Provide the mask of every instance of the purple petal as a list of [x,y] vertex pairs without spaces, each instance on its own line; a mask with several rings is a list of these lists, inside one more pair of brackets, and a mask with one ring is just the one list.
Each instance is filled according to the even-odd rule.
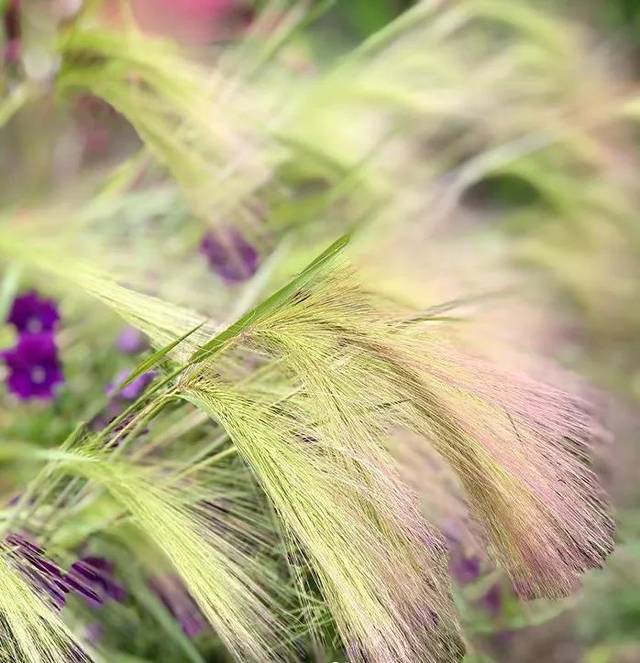
[[120,387],[127,379],[131,373],[128,369],[124,369],[117,374],[115,379],[106,389],[108,395],[120,398],[126,400],[134,400],[139,397],[153,380],[156,375],[155,371],[150,371],[146,372],[134,379],[131,383],[120,389]]
[[495,616],[501,611],[502,605],[502,591],[499,584],[495,582],[479,601],[480,606],[484,608],[490,615]]
[[124,354],[136,354],[142,351],[148,347],[148,343],[146,337],[138,330],[132,327],[128,326],[123,328],[116,340],[116,346],[118,350]]
[[42,332],[52,332],[59,319],[59,315],[56,303],[53,300],[42,298],[33,290],[15,298],[8,316],[8,322],[14,325],[20,334],[38,334]]
[[88,603],[94,607],[101,605],[108,599],[123,601],[126,596],[126,590],[113,579],[113,565],[107,560],[101,557],[89,556],[80,559],[73,563],[68,572],[65,579],[73,590],[85,599]]
[[236,283],[246,280],[256,273],[259,262],[259,256],[255,247],[249,243],[241,233],[236,228],[227,228],[214,231],[208,231],[201,240],[200,251],[206,258],[210,268],[224,280],[229,283]]
[[22,534],[12,533],[6,537],[6,543],[12,548],[11,556],[19,570],[30,583],[36,591],[44,592],[49,598],[54,607],[59,610],[64,606],[69,588],[59,567],[45,556],[43,549],[35,544]]
[[2,354],[3,359],[8,368],[7,385],[10,391],[24,401],[33,398],[50,399],[54,397],[54,387],[65,380],[61,368],[53,335],[47,332],[36,334],[27,334],[20,336],[16,345]]
[[450,563],[450,570],[453,576],[460,585],[468,584],[476,580],[481,575],[481,562],[480,558],[474,555],[454,554]]

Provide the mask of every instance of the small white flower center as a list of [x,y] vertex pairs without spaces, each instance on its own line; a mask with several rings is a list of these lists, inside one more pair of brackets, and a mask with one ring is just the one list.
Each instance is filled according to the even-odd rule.
[[31,380],[36,384],[41,384],[45,381],[46,377],[46,372],[43,367],[39,366],[34,366],[31,370]]
[[27,329],[30,333],[37,333],[43,330],[43,326],[41,320],[38,318],[29,318],[26,325]]

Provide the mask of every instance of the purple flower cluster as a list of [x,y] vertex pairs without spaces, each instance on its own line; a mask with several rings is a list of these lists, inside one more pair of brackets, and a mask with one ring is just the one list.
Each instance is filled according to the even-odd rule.
[[42,548],[31,542],[27,537],[20,534],[9,534],[6,538],[6,542],[11,548],[11,555],[20,571],[27,580],[37,592],[45,594],[56,609],[61,609],[65,604],[67,589],[62,570],[53,562],[47,558]]
[[503,604],[503,593],[500,584],[496,582],[491,585],[484,595],[480,598],[478,603],[480,607],[486,611],[490,616],[495,617],[501,612]]
[[113,565],[106,559],[99,557],[84,557],[77,560],[66,573],[55,563],[48,558],[44,550],[24,535],[12,533],[7,536],[5,541],[11,550],[11,556],[16,566],[36,591],[45,595],[55,609],[61,610],[66,602],[67,594],[73,593],[81,597],[92,607],[99,607],[109,600],[122,602],[126,595],[124,588],[113,579]]
[[[123,369],[118,372],[112,382],[108,384],[105,390],[110,399],[106,407],[91,421],[91,427],[95,430],[99,430],[114,421],[126,409],[128,402],[136,400],[146,389],[156,376],[156,371],[148,371],[138,376],[127,385],[123,387],[122,386],[132,372],[128,369]],[[122,354],[133,355],[138,354],[149,347],[149,342],[145,335],[131,326],[127,326],[122,329],[115,342],[116,347]],[[116,434],[131,421],[123,420],[112,432]]]
[[18,334],[16,345],[0,354],[8,370],[6,381],[9,391],[22,400],[37,399],[51,399],[54,395],[54,387],[64,381],[63,373],[53,332],[59,320],[59,315],[56,303],[52,300],[42,298],[33,290],[15,298],[6,321],[14,326]]
[[8,317],[8,322],[15,326],[18,332],[21,334],[48,332],[52,332],[59,320],[59,315],[55,301],[42,298],[33,290],[15,298]]
[[211,270],[217,274],[228,284],[239,283],[248,279],[254,275],[258,268],[259,262],[259,256],[255,247],[235,228],[230,227],[222,229],[212,230],[205,233],[201,241],[200,250],[207,260]]

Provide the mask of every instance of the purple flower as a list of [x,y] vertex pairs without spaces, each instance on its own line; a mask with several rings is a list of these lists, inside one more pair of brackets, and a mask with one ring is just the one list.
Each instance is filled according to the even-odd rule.
[[116,346],[119,351],[125,354],[136,354],[147,348],[148,344],[146,337],[139,331],[133,327],[129,326],[123,328],[116,340]]
[[481,560],[476,555],[468,555],[461,551],[452,553],[449,566],[451,574],[460,585],[464,585],[474,581],[481,575]]
[[15,298],[8,317],[8,322],[14,325],[20,334],[47,332],[52,332],[59,318],[59,314],[56,303],[53,300],[42,298],[33,290]]
[[194,638],[206,628],[207,623],[199,608],[178,576],[151,577],[149,584],[152,590],[162,602],[173,617],[177,620],[185,634],[190,638]]
[[17,567],[34,589],[47,595],[54,608],[60,610],[64,607],[68,593],[72,592],[82,597],[93,607],[98,607],[108,600],[123,601],[126,595],[125,589],[113,579],[113,565],[106,559],[99,557],[85,557],[74,562],[68,572],[64,573],[61,568],[47,557],[43,549],[23,534],[10,533],[6,538],[6,542],[11,549],[10,555]]
[[67,583],[70,589],[82,597],[91,607],[98,607],[108,600],[123,601],[126,595],[125,589],[113,579],[113,564],[102,557],[88,556],[80,559],[73,563],[65,577]]
[[10,391],[23,401],[33,398],[42,399],[51,399],[54,395],[54,386],[63,382],[64,378],[58,356],[54,339],[52,333],[23,334],[18,340],[16,346],[3,352],[2,356],[8,368],[7,385]]
[[479,600],[479,606],[481,607],[492,616],[499,614],[502,608],[503,597],[501,588],[499,584],[495,582],[489,589]]
[[120,387],[127,379],[132,371],[124,369],[117,374],[114,381],[107,388],[107,395],[130,401],[137,399],[154,379],[156,374],[155,371],[149,371],[142,374],[136,378],[122,389]]
[[254,246],[249,243],[239,231],[234,228],[207,231],[201,241],[200,250],[207,260],[210,268],[224,280],[229,283],[236,283],[244,281],[254,275],[257,270],[259,262],[259,256]]
[[45,593],[55,609],[60,610],[64,606],[66,599],[66,594],[69,590],[61,570],[56,564],[47,558],[42,548],[38,546],[22,534],[11,533],[6,538],[6,542],[12,549],[10,553],[12,559],[19,570],[36,591]]
[[455,521],[449,521],[444,528],[444,534],[449,552],[449,569],[451,574],[460,585],[468,584],[476,580],[481,575],[482,569],[482,560],[479,555],[475,553],[471,546],[463,542],[462,529],[462,523]]

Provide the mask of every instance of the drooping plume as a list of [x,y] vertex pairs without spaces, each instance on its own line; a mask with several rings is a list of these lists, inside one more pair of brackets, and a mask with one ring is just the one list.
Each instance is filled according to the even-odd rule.
[[[464,487],[471,510],[488,533],[494,554],[512,576],[517,591],[524,597],[560,597],[577,588],[580,575],[589,568],[600,566],[612,548],[613,523],[597,478],[589,466],[589,446],[601,432],[588,411],[588,405],[568,393],[466,353],[442,333],[442,327],[426,328],[401,322],[408,315],[358,288],[353,275],[339,273],[326,275],[310,289],[296,295],[268,320],[257,324],[243,336],[276,347],[314,389],[314,403],[334,397],[327,375],[344,388],[333,409],[356,405],[366,412],[381,410],[386,420],[422,433],[455,472]],[[363,393],[378,396],[361,401]]]
[[[233,529],[222,525],[212,527],[212,515],[202,502],[203,497],[216,490],[192,479],[186,484],[170,479],[157,467],[138,467],[133,463],[114,460],[102,451],[94,452],[88,447],[74,457],[70,455],[61,468],[74,474],[83,476],[95,484],[104,486],[117,502],[130,514],[141,532],[161,550],[180,576],[206,618],[224,643],[239,659],[259,662],[283,660],[286,656],[286,648],[275,602],[266,589],[269,583],[247,552],[239,545]],[[95,562],[75,570],[74,577],[94,578],[96,568]],[[120,595],[119,589],[111,584],[107,587],[103,579],[94,580],[104,591]],[[252,532],[247,524],[247,533]]]
[[25,565],[20,563],[20,555],[15,555],[15,544],[1,543],[0,548],[0,618],[2,624],[2,649],[4,654],[17,663],[65,663],[70,660],[88,663],[90,659],[84,653],[82,647],[64,623],[57,612],[51,590],[52,585],[38,585],[37,581],[33,582],[25,574]]
[[[521,596],[563,596],[575,588],[583,571],[601,563],[611,549],[612,524],[596,478],[588,467],[587,449],[596,430],[581,404],[571,396],[471,355],[442,324],[429,325],[429,318],[399,307],[363,289],[352,269],[332,267],[332,258],[342,245],[338,242],[290,283],[218,335],[201,344],[213,326],[205,325],[171,356],[189,365],[177,384],[178,393],[209,413],[224,427],[272,501],[294,549],[300,551],[331,610],[352,660],[436,661],[460,658],[462,649],[450,597],[442,541],[420,516],[412,495],[399,478],[385,446],[400,429],[423,435],[458,477],[472,513],[486,533],[493,555],[507,570]],[[180,309],[122,287],[79,268],[64,274],[143,329],[158,347],[186,332]],[[189,324],[203,319],[190,314]]]
[[439,332],[402,322],[406,314],[360,289],[351,273],[327,273],[308,287],[303,286],[267,318],[255,321],[242,331],[242,342],[273,353],[300,379],[330,437],[359,444],[351,425],[357,414],[367,417],[370,426],[403,426],[422,434],[454,470],[464,488],[471,509],[489,537],[493,554],[512,577],[517,592],[524,597],[561,597],[576,589],[583,571],[600,565],[612,549],[613,521],[597,478],[589,466],[589,446],[601,432],[589,413],[587,404],[563,391],[468,354]]
[[[315,419],[319,412],[311,403],[317,392],[304,389],[301,382],[290,382],[302,391],[280,403],[262,389],[237,391],[230,383],[218,380],[205,368],[185,384],[185,396],[220,421],[263,485],[284,524],[292,549],[298,551],[310,568],[334,616],[352,661],[438,661],[459,660],[463,651],[449,594],[443,543],[438,535],[421,520],[410,493],[400,482],[380,443],[381,431],[367,425],[364,410],[358,419],[345,422],[348,437],[336,438],[325,421]],[[292,389],[284,384],[285,395]]]

